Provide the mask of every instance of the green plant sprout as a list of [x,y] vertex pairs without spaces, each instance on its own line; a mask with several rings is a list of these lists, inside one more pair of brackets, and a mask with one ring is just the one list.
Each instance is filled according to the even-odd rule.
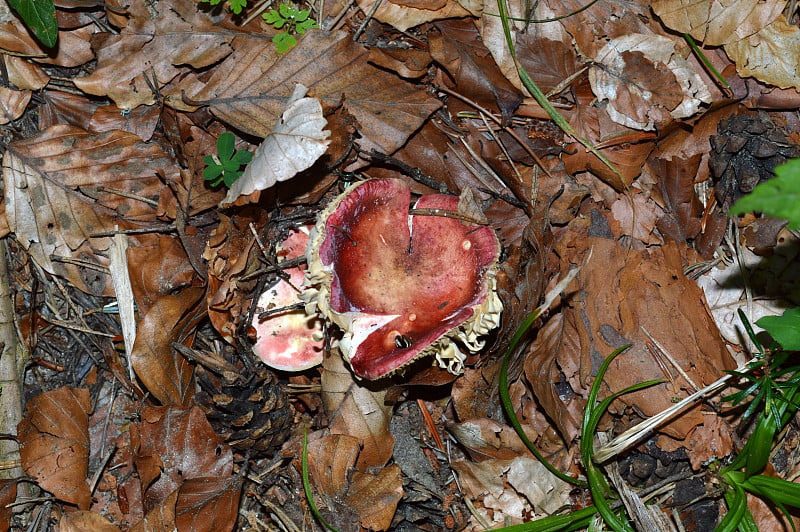
[[[247,7],[247,0],[227,0],[226,5],[230,11],[236,15],[241,14],[243,10]],[[212,7],[220,4],[225,0],[200,0],[201,3],[208,2]]]
[[284,53],[296,46],[297,41],[293,34],[302,35],[308,30],[319,27],[316,21],[310,17],[310,11],[306,9],[302,9],[298,10],[291,5],[286,3],[281,3],[277,9],[272,9],[262,14],[262,17],[266,23],[272,26],[277,30],[285,30],[276,34],[272,39],[278,53]]
[[235,136],[229,132],[224,132],[218,137],[216,145],[217,149],[217,156],[207,155],[203,159],[207,167],[203,170],[203,178],[208,181],[210,185],[215,187],[223,183],[229,187],[242,175],[243,171],[242,167],[251,161],[253,157],[253,153],[246,150],[235,150]]

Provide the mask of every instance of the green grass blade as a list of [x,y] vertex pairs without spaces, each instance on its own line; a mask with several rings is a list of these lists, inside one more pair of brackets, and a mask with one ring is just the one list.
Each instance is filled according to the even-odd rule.
[[555,108],[549,101],[517,59],[509,22],[509,18],[505,0],[496,0],[508,48],[517,68],[522,83],[548,115],[564,133],[572,137],[596,156],[611,170],[618,176],[624,185],[624,180],[621,174],[611,162],[589,141],[580,136],[577,132]]
[[731,87],[721,74],[717,70],[697,45],[692,37],[688,34],[684,34],[685,39],[695,54],[705,67],[720,83],[724,87],[730,91]]
[[563,515],[556,515],[547,517],[530,522],[501,528],[496,530],[498,532],[568,532],[578,530],[586,529],[597,512],[595,506],[591,506]]
[[332,532],[338,532],[338,530],[330,524],[323,518],[318,509],[314,500],[310,484],[308,462],[307,432],[304,430],[303,436],[301,460],[301,471],[304,493],[311,511],[317,520],[327,529]]
[[538,308],[529,314],[517,330],[507,348],[502,361],[498,386],[499,394],[504,411],[516,433],[531,452],[551,473],[560,479],[571,484],[583,487],[588,485],[584,482],[574,478],[560,471],[544,457],[526,435],[516,415],[510,396],[508,378],[508,368],[511,355],[515,350],[524,336],[539,316],[541,311]]

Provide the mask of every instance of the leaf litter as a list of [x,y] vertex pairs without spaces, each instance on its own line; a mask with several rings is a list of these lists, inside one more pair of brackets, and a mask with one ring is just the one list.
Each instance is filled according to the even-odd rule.
[[[747,356],[734,310],[743,307],[752,318],[780,313],[782,304],[798,305],[796,278],[786,273],[798,253],[794,234],[763,219],[731,222],[712,190],[751,184],[709,171],[732,159],[712,137],[724,134],[736,146],[735,117],[760,109],[791,147],[798,145],[797,46],[796,14],[783,15],[786,2],[569,2],[509,3],[517,59],[508,52],[495,3],[468,0],[323,2],[305,5],[322,28],[307,30],[285,54],[273,46],[274,26],[233,16],[225,7],[185,0],[58,3],[58,47],[43,50],[11,13],[0,18],[5,84],[0,90],[0,129],[4,138],[2,231],[9,268],[2,296],[12,308],[18,331],[3,340],[3,382],[23,382],[21,397],[3,393],[3,410],[20,412],[0,433],[16,435],[20,448],[4,446],[3,501],[2,528],[80,530],[294,530],[319,528],[302,493],[302,434],[309,431],[310,486],[322,516],[340,530],[479,530],[586,507],[589,496],[554,477],[531,455],[504,415],[497,390],[502,356],[518,326],[571,267],[593,255],[509,362],[509,394],[524,432],[559,470],[580,477],[578,442],[587,395],[602,360],[614,349],[631,344],[606,373],[600,397],[654,377],[665,382],[613,402],[599,429],[611,437],[719,378]],[[414,194],[460,195],[458,214],[493,228],[503,248],[496,284],[504,309],[498,331],[486,338],[486,348],[466,358],[463,374],[451,374],[424,359],[388,379],[357,379],[338,353],[341,332],[329,323],[310,340],[324,345],[322,365],[296,373],[267,369],[251,351],[258,335],[259,297],[282,282],[302,293],[298,254],[287,259],[280,245],[354,181],[384,177],[404,179]],[[711,530],[721,513],[708,464],[734,454],[742,442],[738,415],[715,397],[676,417],[614,463],[613,483],[646,496],[649,487],[670,481],[662,509],[675,508],[672,526]],[[256,152],[241,178],[227,191],[204,181],[205,157],[216,155],[217,138],[226,131],[236,135],[236,149]],[[617,173],[554,126],[520,82],[516,60],[529,72],[571,126],[617,167]],[[691,34],[727,85],[710,73],[680,34]],[[122,327],[116,303],[132,296],[135,326]],[[751,502],[760,527],[777,527],[777,516]],[[774,475],[790,476],[798,464],[788,459],[774,463]],[[782,441],[778,456],[795,456],[796,432]],[[122,256],[111,259],[115,234],[128,240]],[[771,166],[740,169],[744,177],[772,172]],[[303,313],[307,302],[298,296],[291,311]],[[131,287],[113,282],[125,268]]]

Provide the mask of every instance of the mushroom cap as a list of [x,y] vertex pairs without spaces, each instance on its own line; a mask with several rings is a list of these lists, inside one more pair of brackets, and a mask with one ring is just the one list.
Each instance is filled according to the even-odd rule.
[[316,310],[344,330],[338,346],[357,377],[377,379],[391,374],[426,355],[436,354],[439,364],[454,373],[462,372],[464,356],[452,340],[457,339],[471,351],[478,351],[484,345],[478,338],[497,326],[502,305],[495,289],[495,275],[501,246],[491,228],[463,221],[458,212],[458,197],[437,194],[421,196],[413,208],[424,212],[409,213],[410,190],[403,181],[395,179],[374,179],[352,185],[320,214],[307,249],[308,268],[304,298],[310,311]]
[[[256,331],[256,342],[253,346],[254,353],[267,365],[275,369],[292,372],[302,371],[320,364],[323,358],[321,335],[321,320],[314,316],[307,315],[303,309],[294,309],[271,315],[262,320],[258,318],[258,313],[277,308],[287,307],[301,302],[298,296],[305,276],[305,266],[301,265],[284,270],[289,276],[288,280],[283,278],[262,293],[257,303],[256,314],[253,318],[252,325]],[[303,256],[309,239],[309,229],[305,226],[291,232],[286,239],[277,246],[277,256],[284,261]]]

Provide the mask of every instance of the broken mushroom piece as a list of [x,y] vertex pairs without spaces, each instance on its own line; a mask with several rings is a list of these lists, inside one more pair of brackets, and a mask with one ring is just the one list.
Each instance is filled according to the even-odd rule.
[[[321,335],[321,320],[315,316],[307,315],[303,308],[290,308],[301,302],[298,297],[299,291],[304,279],[305,265],[284,269],[289,276],[288,280],[282,278],[273,286],[264,291],[259,298],[252,325],[256,332],[256,342],[253,346],[254,353],[267,365],[275,369],[292,372],[302,371],[320,364],[323,358]],[[284,261],[303,256],[309,240],[309,227],[301,227],[293,231],[277,248],[277,256],[279,260]],[[288,309],[261,319],[258,314],[265,312],[288,307]]]
[[462,373],[464,357],[455,340],[474,353],[483,347],[482,337],[498,325],[502,304],[496,293],[496,272],[500,246],[492,228],[467,222],[457,213],[458,197],[444,195],[421,196],[414,206],[415,211],[409,213],[410,191],[404,182],[394,179],[375,179],[352,185],[320,213],[307,250],[306,290],[302,297],[308,302],[307,313],[316,311],[339,326],[344,332],[338,346],[357,377],[375,379],[392,374],[423,356],[435,355],[439,365],[455,374]]

